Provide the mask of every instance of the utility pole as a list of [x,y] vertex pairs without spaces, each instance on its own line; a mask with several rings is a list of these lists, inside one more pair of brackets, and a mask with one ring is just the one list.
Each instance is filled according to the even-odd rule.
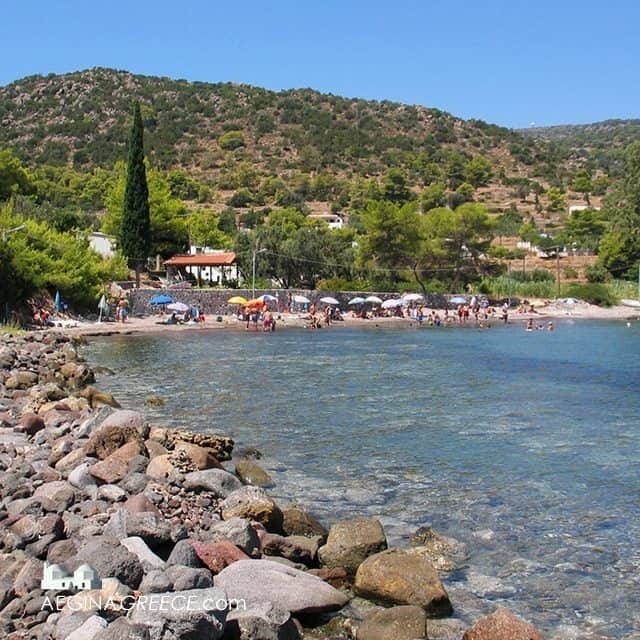
[[265,247],[257,251],[254,247],[252,254],[252,299],[255,299],[255,291],[256,269],[256,257],[258,253],[262,253],[266,251]]
[[560,248],[556,246],[556,269],[557,291],[557,297],[559,300],[560,296]]

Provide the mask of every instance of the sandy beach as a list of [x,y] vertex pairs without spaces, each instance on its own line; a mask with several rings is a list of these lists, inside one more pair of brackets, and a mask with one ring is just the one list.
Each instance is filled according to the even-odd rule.
[[[124,324],[113,321],[99,322],[65,321],[64,325],[51,328],[57,330],[62,330],[72,335],[96,335],[127,334],[219,330],[246,331],[246,324],[234,316],[221,316],[222,320],[217,321],[215,316],[208,317],[204,324],[188,324],[166,325],[161,322],[167,316],[155,315],[148,315],[140,317],[129,316]],[[601,320],[631,320],[640,318],[640,309],[621,305],[605,308],[579,301],[568,304],[561,301],[534,301],[534,313],[510,310],[508,324],[523,323],[531,318],[543,320],[560,319]],[[376,317],[363,320],[346,313],[343,321],[334,322],[330,329],[345,327],[373,328],[377,327],[394,328],[404,328],[419,327],[418,322],[414,318]],[[276,313],[278,331],[294,328],[307,328],[310,323],[307,314]],[[498,311],[495,316],[489,319],[488,323],[494,326],[502,323]],[[471,317],[464,326],[471,327],[476,326],[475,320]],[[459,327],[459,322],[453,321],[448,326]],[[438,312],[442,317],[442,310],[433,310]],[[426,309],[427,314],[432,310]]]

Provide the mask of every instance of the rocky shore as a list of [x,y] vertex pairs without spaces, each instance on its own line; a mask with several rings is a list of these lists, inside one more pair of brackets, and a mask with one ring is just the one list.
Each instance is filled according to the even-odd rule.
[[256,451],[234,456],[234,441],[225,435],[172,429],[150,424],[141,412],[122,409],[115,398],[93,387],[94,373],[80,357],[72,337],[56,332],[38,332],[0,340],[0,637],[12,640],[31,638],[39,640],[294,640],[298,638],[377,640],[530,640],[543,638],[534,627],[502,608],[468,628],[452,615],[454,607],[438,574],[455,570],[456,546],[427,527],[417,531],[408,549],[388,548],[383,526],[375,519],[355,518],[325,526],[301,508],[277,505],[265,489],[272,481],[256,461]]

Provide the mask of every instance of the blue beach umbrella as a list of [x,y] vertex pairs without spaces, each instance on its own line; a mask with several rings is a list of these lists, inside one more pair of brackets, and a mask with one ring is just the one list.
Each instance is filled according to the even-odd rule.
[[169,296],[164,294],[160,294],[153,297],[149,300],[149,304],[154,305],[163,305],[171,303],[175,301]]
[[60,292],[56,291],[54,302],[54,307],[59,313],[62,309],[62,306]]

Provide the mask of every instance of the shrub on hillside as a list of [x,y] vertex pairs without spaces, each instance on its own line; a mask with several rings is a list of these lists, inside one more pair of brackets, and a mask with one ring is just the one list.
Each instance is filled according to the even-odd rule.
[[567,296],[586,301],[591,304],[605,307],[609,307],[618,303],[618,299],[607,285],[600,283],[578,284],[572,282],[564,291]]

